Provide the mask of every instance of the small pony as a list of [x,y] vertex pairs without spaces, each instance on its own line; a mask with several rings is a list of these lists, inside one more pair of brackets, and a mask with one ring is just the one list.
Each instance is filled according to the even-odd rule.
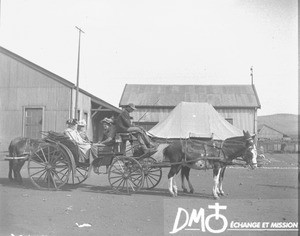
[[[13,139],[10,144],[8,148],[10,157],[18,157],[22,156],[29,155],[36,149],[38,148],[41,142],[40,140],[33,139],[22,137],[18,137],[14,139]],[[10,180],[14,180],[18,183],[21,184],[23,183],[22,178],[20,171],[24,164],[26,160],[26,158],[22,159],[15,159],[9,160],[9,172],[8,177]],[[13,179],[12,173],[14,174],[14,178]]]

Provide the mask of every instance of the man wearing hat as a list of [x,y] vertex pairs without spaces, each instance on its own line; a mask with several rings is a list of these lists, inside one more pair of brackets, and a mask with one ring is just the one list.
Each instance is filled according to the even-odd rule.
[[137,109],[135,107],[134,103],[130,103],[126,106],[125,106],[123,110],[119,115],[116,121],[116,128],[117,132],[122,133],[135,133],[134,136],[136,137],[142,148],[144,153],[147,153],[151,151],[150,147],[151,148],[155,146],[152,144],[150,139],[143,129],[141,127],[133,126],[131,122],[131,120],[130,113]]

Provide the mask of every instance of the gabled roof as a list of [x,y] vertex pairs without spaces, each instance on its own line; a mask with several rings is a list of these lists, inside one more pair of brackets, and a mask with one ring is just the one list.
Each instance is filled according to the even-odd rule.
[[283,135],[284,136],[288,137],[288,135],[284,134],[284,133],[273,128],[272,127],[265,124],[261,124],[263,125],[259,125],[258,130],[258,135],[261,131],[261,130],[265,127],[274,131]]
[[[14,53],[0,46],[0,53],[2,53],[33,69],[60,83],[70,88],[71,89],[76,89],[76,88],[75,84],[45,69]],[[121,111],[120,109],[112,105],[93,95],[84,90],[79,88],[79,91],[84,94],[90,97],[91,97],[92,101],[109,109],[118,113],[122,112]]]
[[160,85],[130,84],[126,84],[119,105],[121,108],[129,103],[133,103],[138,107],[174,107],[182,101],[187,102],[202,102],[211,104],[214,108],[228,108],[226,107],[235,108],[261,108],[260,102],[254,85]]

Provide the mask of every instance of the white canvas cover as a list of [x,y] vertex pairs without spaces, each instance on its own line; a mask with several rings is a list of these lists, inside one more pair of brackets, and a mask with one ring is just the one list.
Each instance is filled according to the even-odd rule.
[[185,139],[190,137],[211,138],[215,140],[224,140],[227,138],[237,136],[242,136],[243,134],[242,130],[239,129],[232,125],[228,122],[214,109],[212,105],[205,103],[181,102],[176,106],[164,120],[160,122],[149,131],[149,133],[159,138],[176,139]]

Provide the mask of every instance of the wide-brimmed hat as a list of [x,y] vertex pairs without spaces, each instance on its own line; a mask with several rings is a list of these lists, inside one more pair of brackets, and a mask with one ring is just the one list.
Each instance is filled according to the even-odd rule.
[[101,123],[113,124],[113,120],[109,118],[103,118],[105,119],[101,120]]
[[134,110],[136,110],[136,108],[134,104],[132,103],[130,103],[126,106],[132,108]]
[[86,126],[87,125],[85,120],[83,119],[78,122],[78,126]]
[[68,119],[66,122],[66,124],[70,125],[74,125],[78,124],[78,123],[77,119]]

